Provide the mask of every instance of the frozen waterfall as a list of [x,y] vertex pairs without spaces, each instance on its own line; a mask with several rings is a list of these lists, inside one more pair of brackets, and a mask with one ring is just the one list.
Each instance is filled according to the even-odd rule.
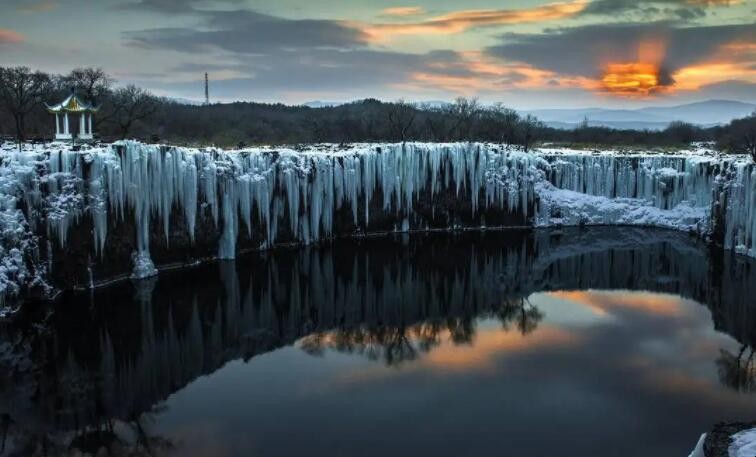
[[[156,274],[155,264],[186,263],[208,258],[232,259],[243,250],[269,248],[281,242],[307,244],[336,236],[381,232],[470,227],[582,225],[634,225],[666,227],[695,233],[740,253],[756,257],[756,169],[749,159],[702,154],[668,155],[599,153],[545,149],[528,154],[494,144],[465,143],[445,144],[412,143],[396,144],[313,145],[300,149],[264,147],[230,151],[147,145],[132,141],[74,151],[65,145],[27,146],[21,151],[3,149],[0,170],[0,224],[4,230],[0,245],[0,295],[16,295],[26,287],[49,284],[46,279],[62,268],[73,282],[81,283],[79,269],[91,272],[87,284],[118,275],[123,263],[130,263],[131,277],[142,278]],[[129,251],[126,262],[120,253]]]

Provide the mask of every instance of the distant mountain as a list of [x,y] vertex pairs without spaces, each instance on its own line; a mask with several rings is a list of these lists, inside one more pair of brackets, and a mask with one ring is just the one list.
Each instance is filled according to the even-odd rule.
[[325,108],[338,106],[343,104],[345,103],[339,102],[321,101],[317,100],[316,101],[312,101],[303,103],[302,106],[304,106],[312,108]]
[[644,108],[638,111],[654,116],[700,124],[708,124],[727,123],[734,119],[745,117],[756,110],[756,105],[737,101],[716,100],[707,101],[669,107],[650,107]]
[[659,130],[665,128],[672,121],[682,121],[707,126],[727,123],[734,119],[745,117],[756,110],[756,105],[737,101],[717,100],[707,101],[667,107],[649,107],[631,110],[624,110],[597,108],[571,109],[550,109],[525,111],[524,114],[532,114],[548,125],[558,128],[570,129],[579,125],[584,119],[588,119],[590,125],[604,126],[614,128]]
[[185,105],[192,105],[197,106],[202,105],[205,103],[203,101],[199,101],[185,98],[177,97],[168,97],[168,99],[174,102]]

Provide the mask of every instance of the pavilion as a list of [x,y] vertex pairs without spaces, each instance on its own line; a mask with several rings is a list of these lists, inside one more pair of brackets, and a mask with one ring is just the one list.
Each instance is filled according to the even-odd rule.
[[79,116],[79,128],[75,139],[86,141],[93,139],[92,117],[100,108],[85,102],[77,96],[73,88],[70,95],[60,103],[52,106],[45,104],[47,111],[52,114],[55,114],[56,126],[55,140],[73,140],[74,138],[69,121],[69,114]]

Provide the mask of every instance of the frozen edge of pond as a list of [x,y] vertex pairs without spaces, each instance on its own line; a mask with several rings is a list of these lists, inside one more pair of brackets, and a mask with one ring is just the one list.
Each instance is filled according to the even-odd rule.
[[[74,151],[66,144],[38,145],[18,150],[4,146],[0,154],[0,229],[0,297],[17,296],[33,286],[54,290],[48,279],[54,268],[53,252],[67,251],[70,236],[86,217],[91,220],[92,251],[86,253],[90,288],[102,279],[91,268],[105,253],[111,230],[126,222],[134,225],[132,278],[143,278],[157,274],[149,242],[162,230],[165,246],[170,245],[176,210],[182,214],[180,223],[193,244],[199,231],[210,231],[220,235],[212,258],[233,259],[239,251],[238,238],[261,230],[260,250],[276,245],[282,231],[289,231],[295,243],[308,244],[339,235],[334,219],[338,211],[350,212],[353,225],[362,233],[371,233],[371,203],[380,198],[379,211],[393,219],[395,233],[427,229],[413,208],[422,194],[432,199],[445,192],[455,195],[454,204],[465,204],[482,223],[463,226],[459,221],[449,220],[446,229],[485,225],[485,215],[492,210],[521,215],[527,227],[598,225],[628,225],[658,227],[691,232],[741,254],[756,256],[756,170],[747,158],[719,157],[702,150],[668,155],[600,153],[549,148],[528,154],[499,145],[478,143],[431,144],[427,143],[331,145],[310,145],[300,149],[264,147],[230,151],[159,146],[127,141]],[[199,227],[204,212],[212,222]]]

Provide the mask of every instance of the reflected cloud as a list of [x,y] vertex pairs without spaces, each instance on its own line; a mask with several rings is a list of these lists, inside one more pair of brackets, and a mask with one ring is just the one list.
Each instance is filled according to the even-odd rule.
[[[735,393],[718,387],[718,382],[747,391],[752,370],[750,349],[739,351],[730,337],[712,337],[712,326],[750,348],[756,340],[756,311],[749,299],[756,293],[752,260],[715,256],[684,234],[643,229],[564,229],[553,231],[440,234],[361,240],[342,240],[332,245],[256,254],[239,262],[225,262],[133,284],[125,283],[85,295],[66,297],[55,311],[34,322],[0,323],[0,416],[11,439],[38,442],[46,433],[68,447],[72,438],[97,428],[107,440],[112,425],[151,415],[160,421],[159,404],[203,375],[246,366],[231,360],[248,361],[277,349],[296,344],[297,349],[282,352],[291,364],[297,355],[329,371],[334,359],[311,359],[300,350],[316,355],[334,351],[378,361],[349,374],[343,363],[327,376],[346,374],[338,382],[359,384],[407,373],[447,374],[457,384],[466,373],[493,379],[490,375],[517,366],[517,373],[535,380],[547,366],[556,386],[578,383],[580,388],[649,395],[704,396],[707,389],[726,401]],[[635,313],[648,319],[626,319],[623,325],[602,319],[584,319],[575,327],[550,317],[525,298],[543,291],[552,299],[576,303],[596,314]],[[687,297],[707,305],[690,319],[692,303]],[[658,317],[683,317],[674,328]],[[644,381],[623,384],[629,373]],[[161,438],[146,426],[144,436]],[[638,360],[628,360],[629,347]],[[583,374],[579,366],[593,367]]]
[[565,300],[584,306],[598,315],[605,316],[623,310],[629,310],[646,314],[671,317],[680,315],[682,310],[679,297],[641,292],[569,291],[559,291],[546,294],[553,297]]

